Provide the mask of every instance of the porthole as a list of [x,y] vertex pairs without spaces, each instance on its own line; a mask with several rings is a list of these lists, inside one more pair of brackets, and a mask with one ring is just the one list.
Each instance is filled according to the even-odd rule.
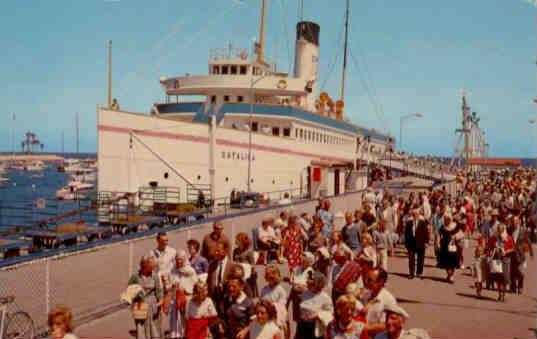
[[168,171],[167,173],[166,171],[164,174],[164,179],[168,179],[169,175]]
[[225,180],[227,182],[229,182],[229,177],[226,177]]
[[197,178],[199,181],[201,179],[201,175],[198,175]]
[[272,180],[272,184],[275,184],[275,180]]

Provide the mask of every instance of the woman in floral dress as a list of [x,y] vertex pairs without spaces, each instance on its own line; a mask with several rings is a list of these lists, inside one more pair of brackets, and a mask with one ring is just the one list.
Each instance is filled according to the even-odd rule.
[[290,216],[288,222],[288,226],[285,230],[283,236],[284,255],[287,259],[289,268],[291,270],[301,265],[301,260],[303,252],[304,236],[303,231],[298,223],[298,218],[295,216]]

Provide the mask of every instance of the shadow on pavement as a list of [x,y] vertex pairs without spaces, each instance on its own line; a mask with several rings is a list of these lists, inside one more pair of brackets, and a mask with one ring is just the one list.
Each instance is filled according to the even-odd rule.
[[492,301],[496,302],[496,299],[490,297],[484,296],[479,297],[475,294],[459,293],[455,293],[458,295],[464,297],[480,300],[488,301]]

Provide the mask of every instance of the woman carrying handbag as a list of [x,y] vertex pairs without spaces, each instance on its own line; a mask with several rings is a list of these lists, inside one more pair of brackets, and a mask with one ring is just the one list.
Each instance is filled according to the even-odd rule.
[[136,339],[149,339],[162,338],[160,310],[163,302],[163,290],[161,286],[159,277],[154,270],[155,264],[151,257],[143,257],[140,262],[140,270],[129,279],[128,285],[139,285],[142,289],[133,301],[131,310],[136,327]]
[[508,235],[503,224],[499,224],[497,228],[497,234],[490,238],[488,246],[491,253],[489,263],[489,272],[492,276],[492,280],[497,282],[498,288],[498,301],[505,302],[505,295],[506,287],[510,280],[510,266],[511,256],[514,249],[514,245],[512,237]]

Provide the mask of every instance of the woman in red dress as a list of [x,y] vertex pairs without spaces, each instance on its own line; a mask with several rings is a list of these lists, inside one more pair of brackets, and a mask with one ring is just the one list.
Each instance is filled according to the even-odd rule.
[[289,269],[291,270],[301,265],[301,260],[303,252],[304,236],[304,232],[298,223],[298,220],[296,216],[290,216],[288,222],[288,227],[284,230],[283,235],[283,240],[284,254],[288,262]]

